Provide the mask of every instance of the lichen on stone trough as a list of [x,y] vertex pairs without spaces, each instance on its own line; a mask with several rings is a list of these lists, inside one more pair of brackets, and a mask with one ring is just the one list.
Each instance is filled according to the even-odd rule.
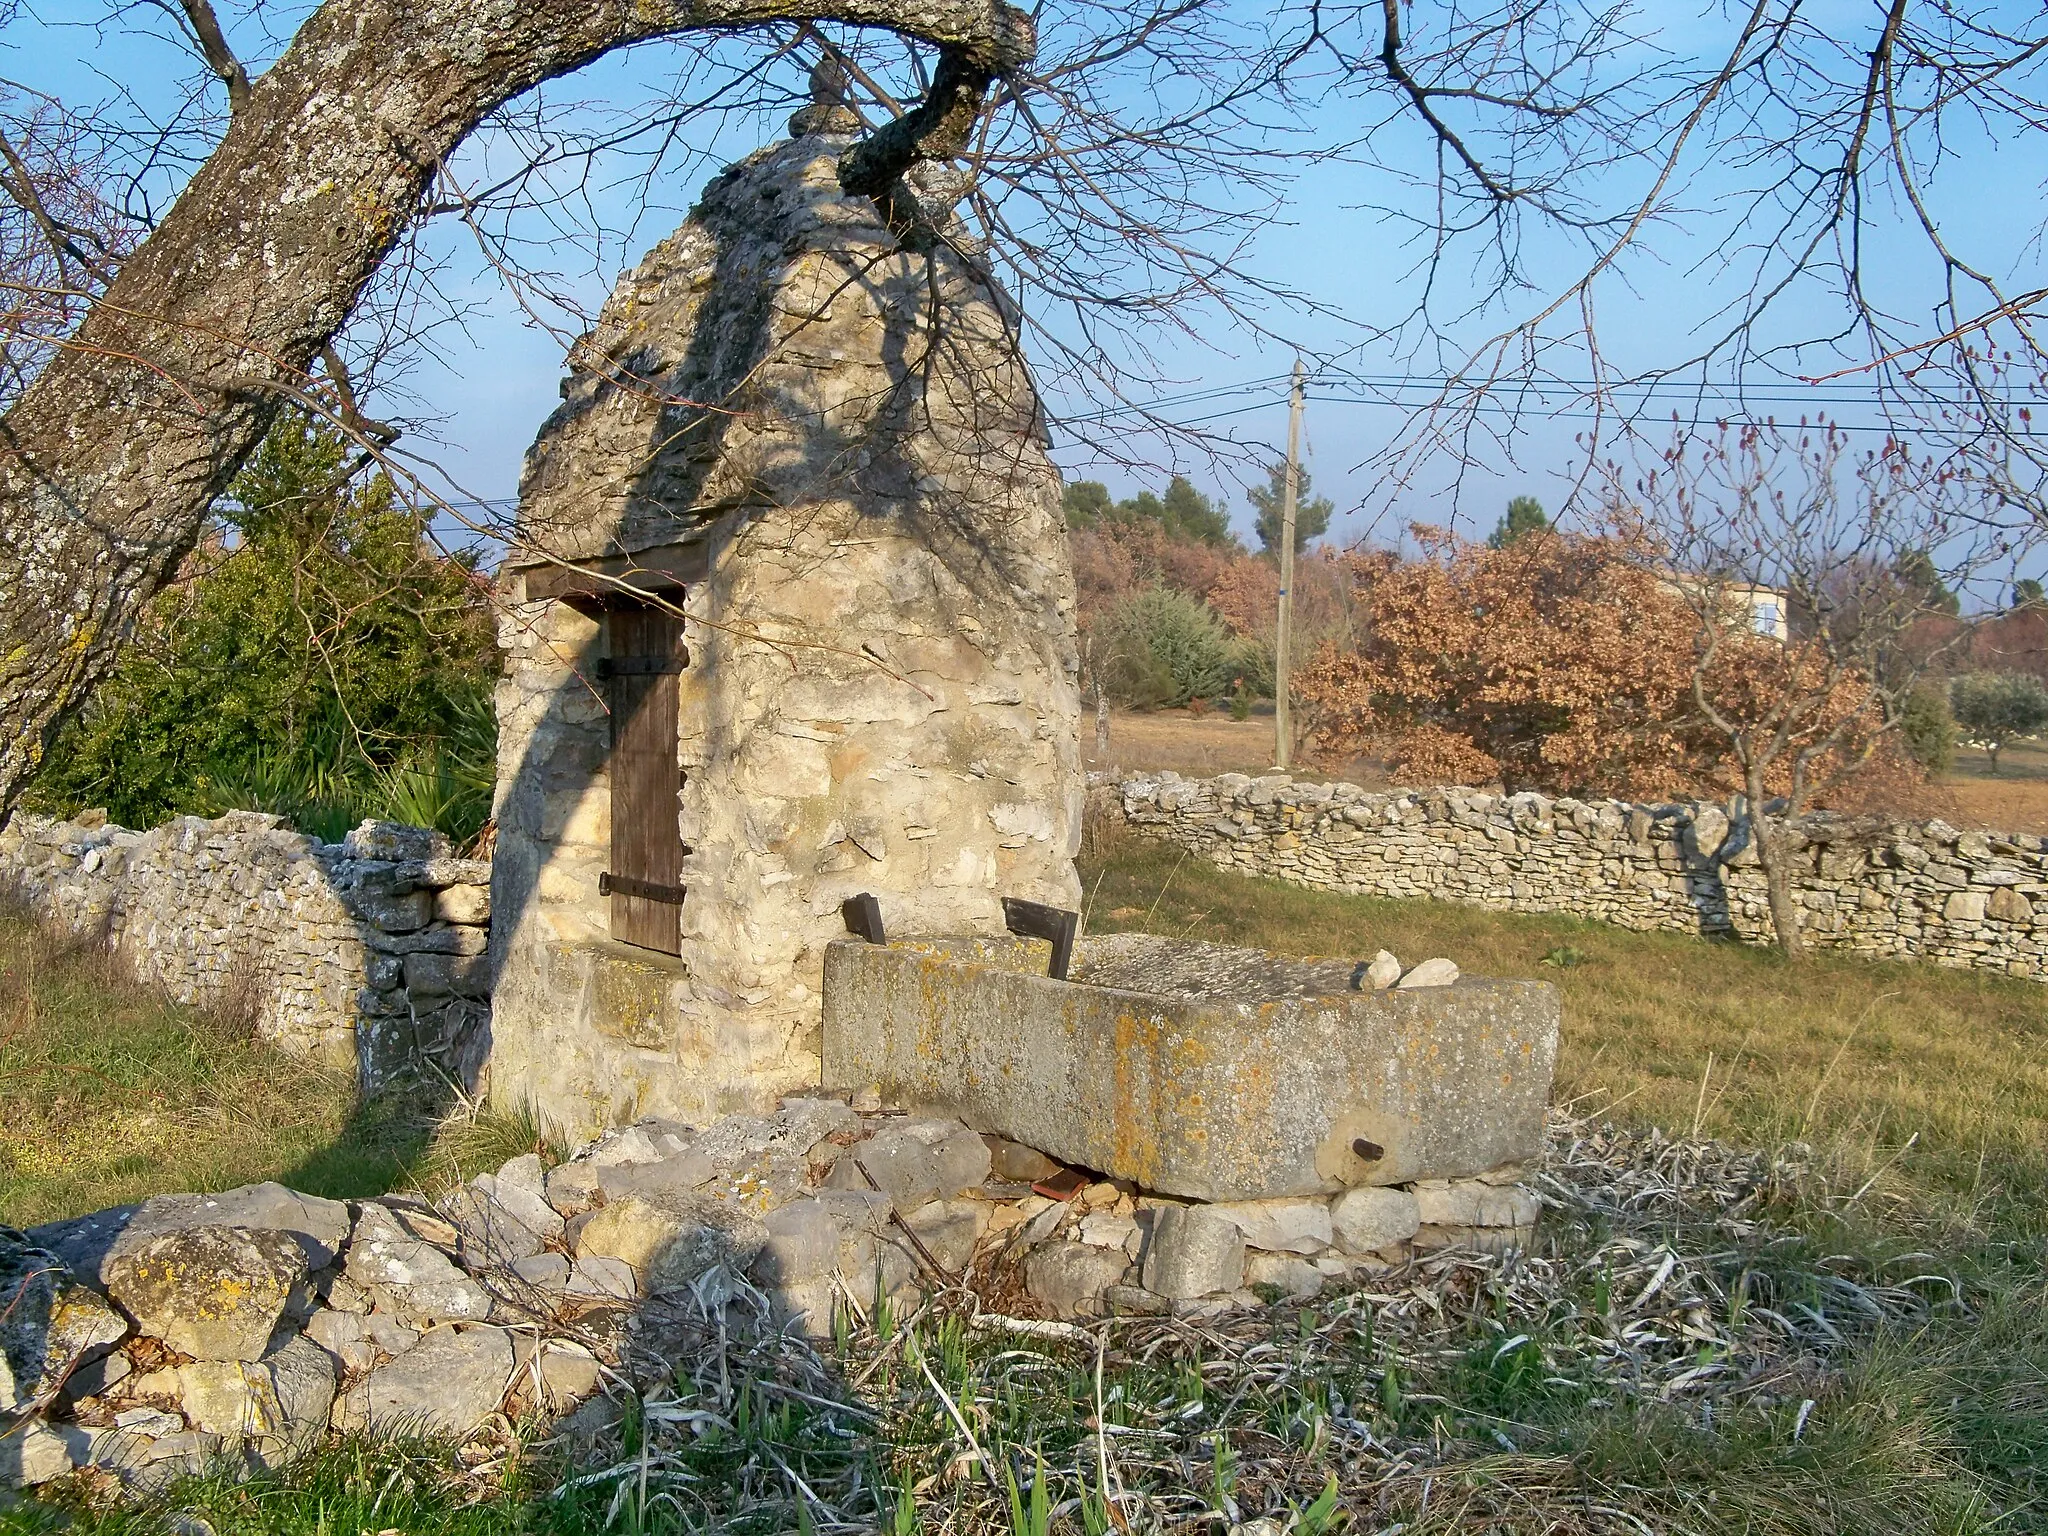
[[1069,981],[1044,976],[1048,945],[1030,940],[973,938],[834,943],[826,959],[823,1049],[827,1082],[876,1086],[886,1101],[956,1114],[978,1130],[1018,1140],[1062,1160],[1166,1194],[1206,1201],[1260,1200],[1474,1175],[1531,1158],[1539,1151],[1556,1050],[1560,1006],[1553,987],[1534,981],[1460,978],[1448,985],[1371,989],[1365,961],[1283,958],[1252,950],[1138,934],[1082,940]]

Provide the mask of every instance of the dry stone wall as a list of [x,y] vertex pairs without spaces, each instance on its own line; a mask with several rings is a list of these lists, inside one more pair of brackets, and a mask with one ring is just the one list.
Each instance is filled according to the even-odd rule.
[[[1321,889],[1395,898],[1429,898],[1516,912],[1562,912],[1641,930],[1673,930],[1769,942],[1765,883],[1746,818],[1712,803],[1646,804],[1448,788],[1372,793],[1355,786],[1228,774],[1201,781],[1166,773],[1124,780],[1116,795],[1127,824],[1170,840],[1226,869]],[[2048,981],[2048,838],[1958,830],[1940,821],[1906,823],[1815,814],[1787,826],[1805,937],[1811,945],[1877,956],[1908,956]]]
[[29,1299],[0,1318],[0,1489],[73,1479],[72,1491],[157,1493],[176,1476],[228,1460],[275,1467],[340,1435],[425,1434],[506,1451],[508,1423],[573,1444],[615,1425],[640,1393],[673,1392],[678,1366],[707,1348],[706,1333],[830,1338],[836,1317],[886,1295],[906,1317],[937,1291],[967,1288],[1045,1332],[1105,1315],[1210,1318],[1335,1289],[1381,1286],[1419,1256],[1447,1248],[1503,1254],[1530,1246],[1544,1201],[1514,1165],[1471,1179],[1354,1190],[1327,1197],[1202,1204],[1154,1196],[1127,1181],[1081,1178],[1027,1144],[979,1135],[954,1118],[884,1111],[871,1094],[785,1098],[766,1115],[729,1115],[701,1128],[658,1118],[611,1131],[553,1168],[529,1151],[427,1203],[398,1194],[347,1204],[264,1183],[211,1195],[169,1195],[20,1232],[0,1226],[0,1293]]
[[422,829],[369,821],[333,846],[292,830],[274,815],[234,811],[214,820],[186,816],[145,833],[110,825],[100,815],[64,822],[17,813],[0,831],[0,886],[49,926],[103,942],[135,978],[187,1003],[250,1010],[260,1036],[355,1075],[367,1093],[409,1066],[429,1060],[467,1086],[478,1082],[489,1043],[489,862],[450,858],[446,839]]

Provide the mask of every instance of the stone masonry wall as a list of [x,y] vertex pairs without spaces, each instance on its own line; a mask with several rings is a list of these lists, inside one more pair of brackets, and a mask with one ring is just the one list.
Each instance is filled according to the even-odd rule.
[[[499,688],[493,1091],[584,1132],[658,1113],[699,1125],[817,1083],[824,949],[844,932],[843,901],[873,892],[891,932],[1002,934],[1004,895],[1075,906],[1081,805],[1074,597],[1056,473],[1007,298],[955,245],[903,246],[869,199],[844,193],[835,169],[857,125],[850,112],[826,107],[799,115],[798,138],[763,149],[714,179],[688,220],[626,276],[572,357],[562,405],[538,434],[522,478],[520,541],[501,578],[505,670]],[[688,659],[677,680],[681,908],[677,956],[612,943],[600,878],[613,854],[608,715],[596,674],[615,622],[546,595],[545,579],[594,561],[637,559],[654,551],[694,552],[696,573],[679,599]]]
[[261,1037],[355,1075],[367,1093],[407,1066],[429,1062],[467,1087],[476,1085],[489,1047],[489,862],[449,858],[446,839],[421,829],[368,821],[339,844],[324,844],[263,813],[233,812],[214,820],[186,816],[144,833],[108,824],[102,815],[60,822],[18,813],[0,831],[0,888],[51,927],[103,941],[135,978],[185,1003],[250,1009]]
[[[1569,913],[1634,929],[1733,935],[1755,943],[1771,939],[1765,885],[1745,818],[1715,804],[1637,804],[1448,788],[1372,793],[1348,784],[1299,783],[1283,775],[1186,780],[1170,773],[1124,780],[1117,798],[1127,824],[1170,840],[1224,869],[1353,894],[1447,900],[1505,911]],[[1809,944],[1876,956],[1908,956],[2048,981],[2048,838],[1960,831],[1940,821],[1910,823],[1815,814],[1788,827],[1797,863],[1794,878]]]

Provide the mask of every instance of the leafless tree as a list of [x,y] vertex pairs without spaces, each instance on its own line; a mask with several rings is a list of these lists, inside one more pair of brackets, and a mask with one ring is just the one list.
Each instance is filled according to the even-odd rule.
[[[1666,11],[1617,0],[1380,0],[1248,10],[1213,0],[1059,0],[1029,15],[1000,0],[668,0],[611,8],[542,0],[507,11],[435,0],[323,0],[265,64],[237,58],[231,38],[268,38],[274,10],[218,15],[208,0],[157,0],[111,12],[108,26],[156,16],[193,59],[193,77],[168,118],[123,95],[86,115],[72,192],[15,177],[0,188],[45,241],[79,245],[26,287],[67,304],[0,425],[0,807],[12,802],[60,723],[107,671],[134,612],[179,564],[216,496],[284,400],[337,419],[403,483],[430,479],[370,398],[465,312],[460,285],[442,282],[453,233],[466,238],[536,317],[571,339],[581,329],[559,264],[566,249],[613,260],[625,235],[597,214],[604,178],[637,172],[648,189],[701,148],[704,125],[796,103],[811,65],[833,59],[869,129],[842,164],[842,183],[914,224],[957,205],[976,253],[1018,295],[1023,337],[1049,393],[1076,401],[1067,430],[1106,441],[1169,424],[1148,405],[1161,336],[1283,336],[1337,367],[1369,341],[1451,374],[1393,451],[1399,462],[1445,446],[1467,455],[1560,387],[1604,420],[1629,408],[1622,369],[1597,345],[1597,299],[1633,250],[1673,232],[1705,191],[1721,198],[1719,238],[1695,247],[1728,301],[1694,357],[1664,360],[1653,379],[1865,368],[1902,415],[1950,417],[1956,444],[2024,458],[2032,443],[2010,413],[2007,369],[2031,367],[2038,284],[2010,289],[1945,236],[1933,188],[1965,119],[2014,156],[2042,137],[2048,20],[2019,1],[1889,0],[1863,28],[1805,0],[1762,0],[1702,19],[1717,46],[1661,42]],[[1411,313],[1339,314],[1257,276],[1249,237],[1284,202],[1290,172],[1320,160],[1367,168],[1418,237],[1419,301]],[[1881,193],[1898,198],[1932,257],[1901,314],[1878,303],[1868,237]],[[573,105],[557,81],[636,44],[669,49],[673,75],[641,100]],[[65,233],[78,188],[121,217],[105,254]],[[1832,294],[1839,322],[1819,336],[1778,320],[1817,288]],[[1505,303],[1527,310],[1479,349],[1454,343]],[[2018,337],[2016,362],[1987,360]]]
[[2031,525],[2006,514],[2011,489],[1994,477],[1914,454],[1901,441],[1852,457],[1842,433],[1822,424],[1790,430],[1751,426],[1700,438],[1681,433],[1653,467],[1632,479],[1611,459],[1606,466],[1607,491],[1620,519],[1668,561],[1667,582],[1696,619],[1690,690],[1695,723],[1725,745],[1756,857],[1765,876],[1773,931],[1788,958],[1802,954],[1801,911],[1793,877],[1802,852],[1786,823],[1884,753],[1899,751],[1898,729],[1909,694],[1950,657],[1966,650],[1976,624],[1997,614],[2018,565],[2040,542]]

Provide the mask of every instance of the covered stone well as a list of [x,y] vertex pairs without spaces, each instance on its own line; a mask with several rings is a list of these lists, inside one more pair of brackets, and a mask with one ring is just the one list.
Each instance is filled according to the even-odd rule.
[[896,237],[870,200],[840,190],[836,162],[852,142],[850,113],[820,104],[792,121],[797,138],[767,148],[717,176],[685,223],[624,278],[572,358],[561,405],[541,430],[524,466],[517,549],[505,565],[495,903],[492,1092],[579,1130],[655,1113],[701,1124],[818,1080],[822,965],[847,896],[873,891],[896,932],[1001,933],[1003,895],[1074,906],[1080,809],[1073,581],[1040,405],[1016,344],[1016,315],[960,238]]

